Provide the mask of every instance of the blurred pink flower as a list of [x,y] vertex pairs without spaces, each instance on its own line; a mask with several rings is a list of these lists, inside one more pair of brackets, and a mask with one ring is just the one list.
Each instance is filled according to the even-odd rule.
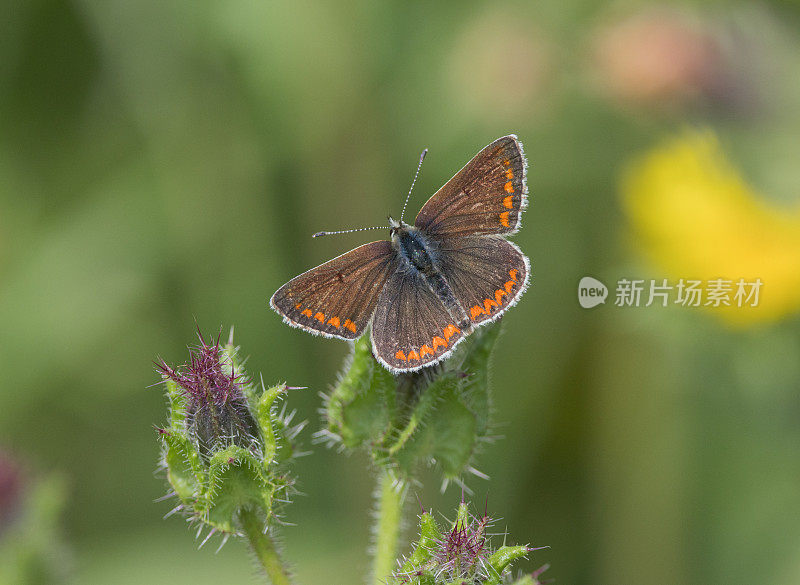
[[0,535],[10,525],[19,513],[21,502],[23,483],[21,468],[6,452],[0,450]]
[[646,104],[679,105],[703,99],[712,101],[732,99],[734,90],[733,76],[719,43],[703,23],[675,10],[651,8],[600,29],[592,46],[593,60],[598,83],[603,90],[622,102]]

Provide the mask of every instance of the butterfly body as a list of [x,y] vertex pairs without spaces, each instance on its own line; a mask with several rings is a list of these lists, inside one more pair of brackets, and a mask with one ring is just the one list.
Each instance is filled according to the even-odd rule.
[[416,273],[423,278],[428,287],[442,302],[459,327],[463,329],[471,327],[466,312],[459,304],[449,284],[439,268],[437,249],[436,244],[425,236],[421,230],[413,226],[390,219],[392,244],[397,251],[401,260],[401,265],[398,269],[404,270],[412,276]]
[[359,337],[371,323],[372,350],[378,360],[392,372],[414,371],[442,360],[476,327],[496,319],[520,298],[529,281],[530,263],[518,247],[504,237],[519,230],[520,218],[527,204],[526,163],[520,142],[512,135],[498,139],[486,147],[426,202],[412,225],[389,218],[391,240],[367,243],[292,279],[275,293],[269,303],[290,325],[324,336],[350,340]]
[[392,243],[407,267],[412,268],[426,275],[434,274],[436,270],[434,261],[435,253],[434,245],[428,240],[420,230],[401,221],[396,221],[389,217]]

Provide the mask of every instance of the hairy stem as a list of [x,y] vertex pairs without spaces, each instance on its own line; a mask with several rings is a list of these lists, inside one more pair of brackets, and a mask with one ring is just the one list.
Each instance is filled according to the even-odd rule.
[[243,531],[248,539],[258,561],[273,585],[290,585],[291,581],[288,570],[282,561],[272,538],[263,531],[263,523],[253,509],[245,508],[240,511],[239,515]]
[[375,528],[376,540],[372,582],[376,585],[383,585],[395,567],[398,551],[398,541],[400,534],[403,508],[407,491],[406,484],[397,480],[387,471],[381,469],[377,494],[378,499],[377,522]]

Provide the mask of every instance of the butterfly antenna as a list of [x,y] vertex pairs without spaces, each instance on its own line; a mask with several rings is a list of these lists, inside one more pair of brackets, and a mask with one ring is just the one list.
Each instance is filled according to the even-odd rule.
[[424,159],[429,149],[425,148],[421,153],[417,169],[402,210],[400,220],[402,222],[406,208],[415,184],[419,174]]
[[387,226],[375,226],[371,227],[365,227],[345,230],[333,231],[321,231],[316,233],[311,236],[314,238],[330,235],[342,234],[351,233],[370,230],[377,229],[388,229]]
[[[386,229],[386,226],[373,226],[346,230],[332,231],[321,231],[314,234],[311,236],[314,238],[331,235],[351,233],[376,229]],[[402,210],[400,222],[402,221],[406,208],[415,184],[420,172],[423,160],[427,154],[428,150],[426,147],[421,153],[417,169]]]

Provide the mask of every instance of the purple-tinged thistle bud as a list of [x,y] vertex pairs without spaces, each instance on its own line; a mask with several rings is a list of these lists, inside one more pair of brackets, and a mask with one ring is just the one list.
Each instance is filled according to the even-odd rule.
[[486,529],[492,519],[485,515],[479,518],[467,516],[458,518],[449,532],[444,535],[437,544],[435,555],[436,564],[444,571],[456,579],[474,573],[480,573],[484,567],[490,551],[487,543]]
[[224,355],[218,339],[213,345],[208,345],[199,333],[200,344],[190,351],[190,362],[182,367],[172,368],[162,360],[158,367],[164,378],[174,381],[183,391],[186,398],[186,419],[187,427],[197,440],[202,455],[207,458],[217,447],[235,444],[251,450],[258,449],[259,438],[257,426],[242,390],[242,386],[249,383],[244,373],[238,373],[231,360]]
[[209,531],[205,539],[218,532],[225,538],[232,534],[263,533],[276,519],[276,511],[293,491],[293,479],[285,466],[295,453],[292,441],[305,424],[291,425],[292,414],[277,409],[276,405],[289,389],[284,383],[267,389],[262,383],[255,384],[243,371],[231,338],[226,344],[208,343],[200,336],[200,345],[190,349],[190,363],[174,368],[162,361],[157,364],[167,391],[169,410],[167,425],[155,428],[163,448],[161,461],[173,493],[180,501],[172,512],[180,512],[200,525],[199,535],[205,526]]
[[510,564],[535,550],[526,546],[501,546],[496,549],[492,547],[490,535],[487,531],[493,524],[493,519],[486,514],[480,517],[470,514],[467,504],[462,502],[449,530],[442,532],[430,512],[423,512],[420,516],[420,536],[410,555],[400,563],[400,567],[389,580],[390,585],[408,584],[413,585],[450,585],[456,583],[470,585],[498,585],[502,583],[513,583],[517,585],[537,585],[539,572],[526,575],[516,580],[510,580]]

